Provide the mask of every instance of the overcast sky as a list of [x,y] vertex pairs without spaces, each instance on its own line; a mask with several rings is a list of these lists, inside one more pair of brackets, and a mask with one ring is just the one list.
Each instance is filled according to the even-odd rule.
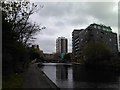
[[40,3],[42,2],[37,2],[38,5],[44,5],[44,7],[38,12],[31,16],[32,23],[33,22],[35,22],[42,25],[42,26],[46,26],[47,28],[36,34],[38,35],[34,36],[37,38],[34,43],[39,45],[41,50],[42,50],[46,53],[52,53],[56,51],[56,38],[62,36],[68,38],[68,51],[71,52],[72,52],[72,33],[73,29],[84,29],[88,26],[93,23],[103,24],[107,26],[111,26],[113,32],[118,32],[118,3],[114,2],[46,2]]

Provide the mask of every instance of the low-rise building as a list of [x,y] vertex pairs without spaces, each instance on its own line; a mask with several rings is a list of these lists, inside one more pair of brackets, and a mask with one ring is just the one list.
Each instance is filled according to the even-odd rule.
[[54,55],[52,54],[45,53],[43,54],[44,56],[44,60],[53,60],[54,59]]

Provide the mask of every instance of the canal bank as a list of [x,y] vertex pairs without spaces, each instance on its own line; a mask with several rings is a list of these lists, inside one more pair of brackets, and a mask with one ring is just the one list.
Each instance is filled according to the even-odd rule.
[[37,66],[37,64],[31,64],[27,71],[26,73],[25,71],[24,78],[24,82],[22,88],[34,89],[37,88],[46,89],[59,90],[59,88],[45,75]]

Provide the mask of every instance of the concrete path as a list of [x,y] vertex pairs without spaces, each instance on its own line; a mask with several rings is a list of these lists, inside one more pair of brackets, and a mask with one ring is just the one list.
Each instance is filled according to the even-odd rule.
[[41,71],[37,66],[37,64],[34,64],[30,65],[30,66],[27,71],[27,73],[26,71],[24,77],[25,79],[23,85],[22,89],[23,88],[52,88],[54,90],[58,90],[57,86]]

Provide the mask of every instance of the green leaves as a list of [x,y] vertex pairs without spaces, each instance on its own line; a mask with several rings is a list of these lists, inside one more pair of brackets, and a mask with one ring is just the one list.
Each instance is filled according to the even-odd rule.
[[111,56],[112,56],[112,53],[111,52],[104,44],[100,43],[96,43],[92,44],[94,43],[90,43],[87,45],[86,46],[83,50],[83,51],[82,55],[87,63],[96,64],[104,63],[104,61],[109,61]]

